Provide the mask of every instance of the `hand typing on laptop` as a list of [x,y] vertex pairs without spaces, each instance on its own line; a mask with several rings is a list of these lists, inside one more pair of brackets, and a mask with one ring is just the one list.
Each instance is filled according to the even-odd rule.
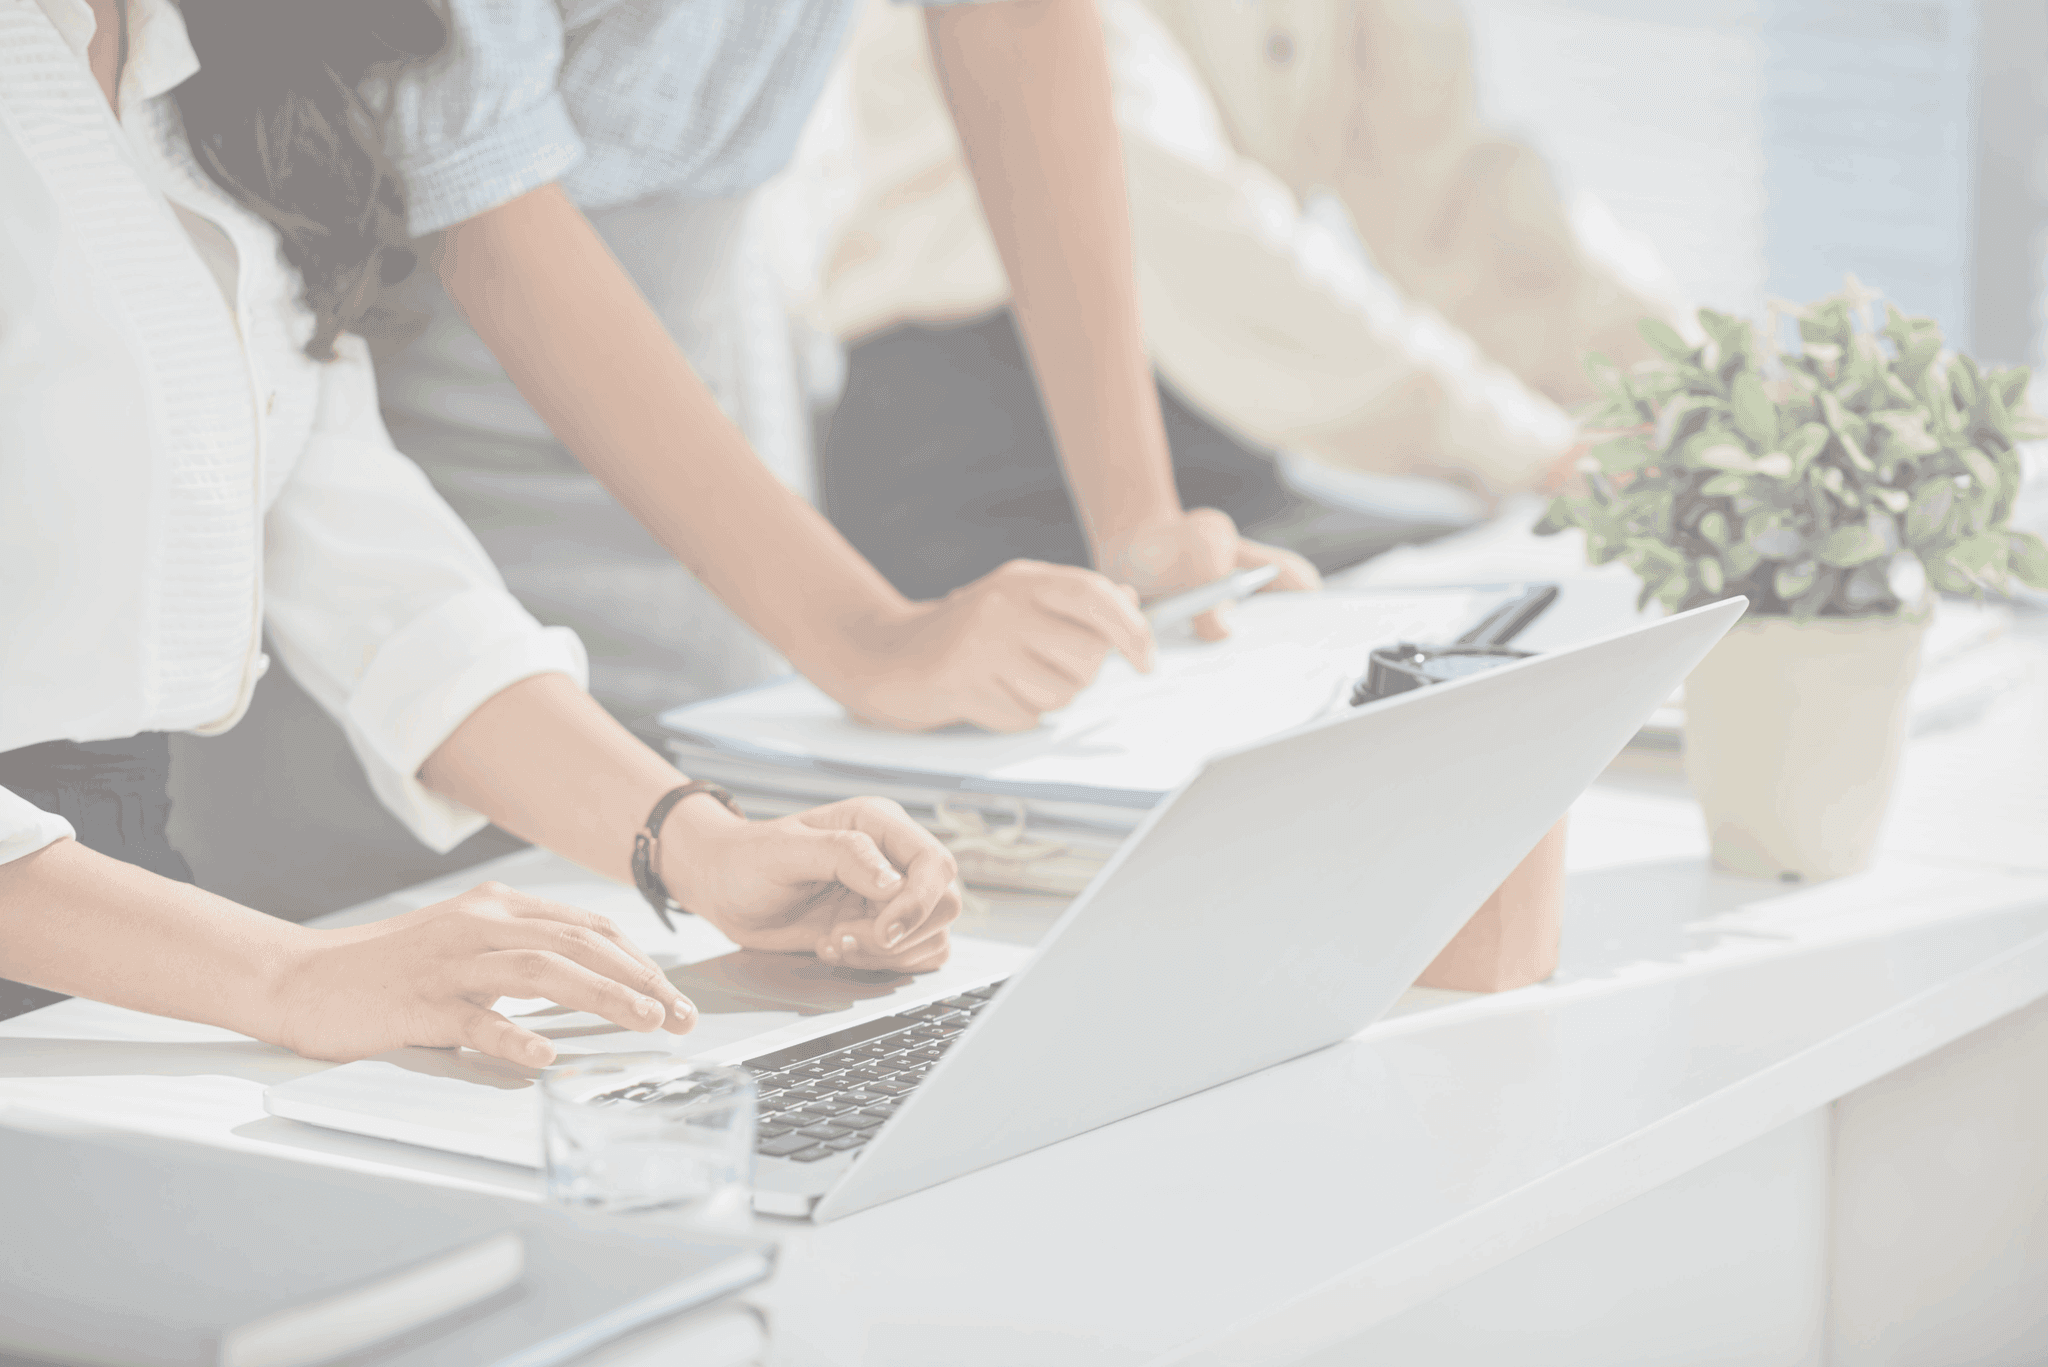
[[[464,1046],[514,1062],[540,1066],[554,1060],[554,1045],[493,1009],[499,997],[544,998],[634,1031],[684,1033],[696,1024],[697,1010],[610,918],[487,883],[447,901],[358,928],[302,932],[271,992],[279,1023],[265,1035],[311,1058],[352,1059],[408,1045]],[[951,855],[893,802],[858,798],[773,821],[749,822],[703,800],[663,832],[664,880],[680,902],[746,948],[814,954],[834,966],[919,972],[939,967],[949,953],[949,927],[961,911]]]
[[542,997],[635,1031],[687,1032],[696,1022],[696,1007],[671,986],[659,968],[605,916],[520,893],[497,883],[484,883],[454,898],[365,926],[307,932],[291,947],[271,993],[278,1024],[263,1035],[307,1057],[343,1061],[406,1046],[467,1047],[514,1062],[540,1066],[554,1061],[554,1045],[492,1009],[499,997]]

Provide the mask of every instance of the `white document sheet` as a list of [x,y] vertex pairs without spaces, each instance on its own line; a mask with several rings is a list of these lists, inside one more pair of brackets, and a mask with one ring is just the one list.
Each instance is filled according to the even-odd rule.
[[698,742],[799,765],[815,762],[996,793],[1149,806],[1189,777],[1207,756],[1262,740],[1344,705],[1373,648],[1405,640],[1450,642],[1510,595],[1494,589],[1421,589],[1365,593],[1263,593],[1231,609],[1232,637],[1222,643],[1205,643],[1184,632],[1161,637],[1154,671],[1144,676],[1113,655],[1090,688],[1032,732],[1002,736],[970,728],[906,735],[852,721],[836,703],[805,680],[793,678],[664,713],[663,725]]

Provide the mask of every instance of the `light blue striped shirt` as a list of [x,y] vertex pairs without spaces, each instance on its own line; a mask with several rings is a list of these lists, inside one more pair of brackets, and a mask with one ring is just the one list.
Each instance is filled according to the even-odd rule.
[[658,195],[704,200],[735,195],[762,183],[786,164],[862,0],[444,0],[449,45],[437,59],[365,88],[373,106],[385,108],[385,149],[407,184],[410,229],[417,235],[438,231],[555,180],[585,209],[606,208]]

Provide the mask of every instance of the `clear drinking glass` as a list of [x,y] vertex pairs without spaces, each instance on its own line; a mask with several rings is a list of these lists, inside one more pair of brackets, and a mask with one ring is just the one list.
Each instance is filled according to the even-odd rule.
[[750,1202],[756,1123],[756,1083],[742,1068],[700,1063],[663,1054],[622,1054],[583,1058],[547,1068],[541,1078],[547,1194],[556,1203],[611,1211],[684,1213],[695,1219],[744,1219]]

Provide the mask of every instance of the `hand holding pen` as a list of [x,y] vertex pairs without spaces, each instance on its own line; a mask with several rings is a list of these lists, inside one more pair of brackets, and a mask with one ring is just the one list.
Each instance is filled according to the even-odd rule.
[[[1106,575],[1135,587],[1143,599],[1152,600],[1215,586],[1236,572],[1270,567],[1275,572],[1264,587],[1270,590],[1312,590],[1320,587],[1320,575],[1306,559],[1290,551],[1241,538],[1229,516],[1215,509],[1195,509],[1171,521],[1142,528],[1104,547],[1101,556]],[[1195,633],[1204,640],[1219,641],[1229,635],[1221,604],[1241,595],[1234,592],[1200,610],[1193,618]]]

